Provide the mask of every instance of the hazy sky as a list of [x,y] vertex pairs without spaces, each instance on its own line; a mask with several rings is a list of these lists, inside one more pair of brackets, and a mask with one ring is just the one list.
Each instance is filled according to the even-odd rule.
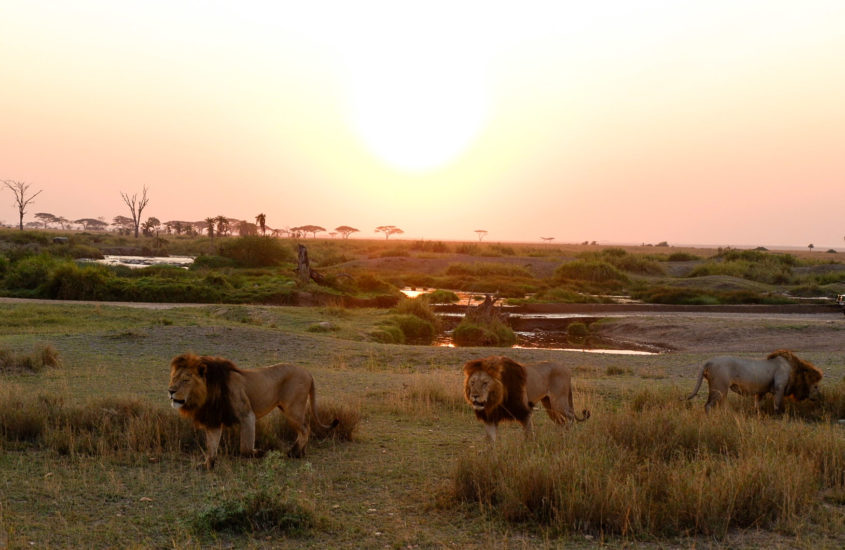
[[[192,221],[218,215],[251,220],[263,212],[270,227],[352,225],[371,238],[377,225],[398,225],[410,239],[476,239],[474,229],[487,229],[489,241],[538,241],[542,235],[558,242],[785,245],[845,248],[845,2],[841,0],[516,2],[224,1],[0,0],[0,178],[27,182],[41,192],[27,213],[47,212],[70,219],[127,215],[119,192],[136,193],[148,185],[151,200],[143,217]],[[0,189],[0,221],[18,222],[11,191]]]

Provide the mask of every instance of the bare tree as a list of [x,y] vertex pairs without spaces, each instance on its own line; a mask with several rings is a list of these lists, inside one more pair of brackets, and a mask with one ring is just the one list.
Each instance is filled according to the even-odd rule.
[[127,194],[121,191],[121,196],[126,205],[130,208],[132,222],[134,229],[134,234],[135,238],[139,238],[139,229],[141,222],[141,217],[143,209],[147,206],[149,199],[147,196],[148,187],[144,185],[140,199],[134,193],[131,197]]
[[12,180],[3,180],[2,183],[14,193],[16,205],[19,213],[19,229],[23,231],[23,218],[27,208],[34,198],[42,192],[42,189],[28,196],[28,191],[31,184],[25,182]]
[[398,227],[391,225],[384,226],[380,226],[374,229],[377,232],[383,232],[388,240],[390,235],[398,234],[402,234],[405,232]]
[[488,230],[478,229],[474,231],[478,236],[478,237],[480,243],[483,239],[488,233]]

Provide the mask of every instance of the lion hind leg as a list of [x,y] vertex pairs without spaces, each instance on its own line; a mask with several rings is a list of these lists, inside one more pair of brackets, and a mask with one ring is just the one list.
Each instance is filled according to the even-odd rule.
[[566,424],[567,420],[571,420],[574,415],[571,413],[567,414],[567,412],[555,406],[549,396],[544,396],[541,401],[548,415],[555,424],[562,425]]
[[716,406],[720,406],[724,405],[724,393],[718,390],[711,390],[708,395],[708,399],[705,405],[705,412],[709,413],[711,409]]
[[280,405],[279,408],[284,413],[290,427],[295,431],[297,435],[293,445],[288,452],[288,456],[294,458],[300,458],[304,456],[305,452],[305,448],[308,442],[310,435],[310,429],[304,412],[304,405],[300,414],[294,414],[291,410],[286,411]]

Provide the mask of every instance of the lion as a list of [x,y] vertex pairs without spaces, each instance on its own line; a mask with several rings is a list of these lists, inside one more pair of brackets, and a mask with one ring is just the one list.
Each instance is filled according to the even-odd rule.
[[496,441],[498,423],[504,420],[515,420],[521,424],[527,436],[532,433],[531,415],[535,404],[541,402],[549,416],[556,424],[562,425],[569,421],[583,421],[590,417],[590,412],[585,409],[580,418],[575,414],[573,405],[570,370],[563,365],[547,362],[524,366],[504,356],[492,356],[470,361],[464,365],[464,391],[466,399],[475,411],[476,417],[484,423],[486,433],[491,443]]
[[337,418],[328,426],[322,426],[317,415],[314,380],[304,368],[286,364],[278,364],[266,367],[246,370],[239,368],[228,359],[186,353],[175,357],[171,362],[169,393],[171,404],[182,416],[192,419],[196,426],[204,429],[206,436],[206,454],[205,467],[210,470],[214,467],[223,427],[238,424],[240,428],[240,453],[246,456],[257,456],[261,454],[255,449],[256,421],[278,407],[298,436],[287,454],[292,457],[302,457],[311,431],[306,417],[308,401],[311,405],[311,412],[318,425],[326,429],[334,428],[338,423]]
[[760,360],[723,356],[710,359],[700,367],[696,387],[686,399],[691,399],[697,395],[704,378],[708,379],[709,393],[705,408],[706,413],[716,405],[723,404],[729,389],[741,395],[753,395],[755,400],[755,408],[759,408],[759,400],[768,393],[772,393],[775,413],[781,411],[784,397],[790,397],[796,400],[817,400],[819,396],[818,385],[823,376],[822,372],[812,364],[799,358],[787,350],[776,350],[768,355],[766,359]]

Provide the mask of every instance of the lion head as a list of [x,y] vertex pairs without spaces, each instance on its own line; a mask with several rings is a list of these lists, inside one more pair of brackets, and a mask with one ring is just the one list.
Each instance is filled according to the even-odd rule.
[[229,399],[228,382],[230,373],[238,371],[237,367],[230,361],[217,357],[203,356],[187,353],[174,357],[171,363],[171,373],[168,391],[172,407],[178,410],[181,415],[191,418],[199,425],[208,426],[230,425],[238,423]]
[[818,387],[823,375],[822,371],[809,362],[801,359],[794,355],[790,350],[775,350],[767,356],[767,359],[772,359],[776,357],[781,357],[787,360],[792,367],[788,384],[784,394],[793,398],[798,401],[808,399],[815,402],[820,396],[820,392]]
[[525,392],[527,376],[525,368],[511,359],[501,356],[492,356],[467,362],[463,369],[465,376],[464,387],[466,399],[475,411],[478,417],[494,423],[504,419],[515,419],[522,420],[531,414]]

